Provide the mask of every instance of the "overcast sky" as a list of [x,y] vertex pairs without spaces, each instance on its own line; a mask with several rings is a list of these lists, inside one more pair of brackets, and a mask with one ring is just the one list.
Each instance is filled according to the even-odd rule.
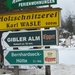
[[62,8],[61,13],[62,17],[64,17],[65,19],[66,15],[70,14],[68,13],[75,14],[75,0],[57,0],[57,4],[52,5],[52,7],[58,7]]

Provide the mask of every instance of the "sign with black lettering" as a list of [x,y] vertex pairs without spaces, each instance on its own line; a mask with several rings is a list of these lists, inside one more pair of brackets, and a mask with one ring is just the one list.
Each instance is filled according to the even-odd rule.
[[51,9],[39,10],[35,11],[23,12],[14,13],[6,14],[1,14],[0,17],[0,30],[9,30],[24,29],[31,29],[40,28],[44,28],[48,27],[46,28],[51,27],[59,27],[60,25],[60,10],[62,9],[57,8],[53,8]]
[[37,30],[39,31],[33,30],[35,31],[31,31],[19,32],[4,32],[2,35],[2,39],[1,37],[2,41],[1,39],[2,43],[2,46],[7,47],[12,47],[25,46],[41,46],[39,45],[43,46],[48,45],[46,46],[53,45],[58,45],[58,36],[57,38],[58,35],[57,30],[42,30],[44,31]]

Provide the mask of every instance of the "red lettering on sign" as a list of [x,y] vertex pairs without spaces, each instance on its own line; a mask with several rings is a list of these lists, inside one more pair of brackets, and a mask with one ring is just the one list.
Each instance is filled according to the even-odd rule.
[[44,34],[43,37],[44,40],[48,40],[55,39],[55,35],[50,35]]
[[56,60],[55,56],[54,58],[45,57],[45,61],[49,62],[56,61]]

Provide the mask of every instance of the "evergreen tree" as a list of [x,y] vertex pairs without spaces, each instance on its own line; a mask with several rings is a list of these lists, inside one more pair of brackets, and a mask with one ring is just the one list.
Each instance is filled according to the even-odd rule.
[[65,22],[61,16],[61,28],[64,28],[65,30]]
[[70,15],[69,16],[67,19],[66,24],[66,29],[70,32],[72,33],[74,31],[72,19]]
[[73,23],[72,18],[69,14],[69,18],[68,16],[66,23],[66,29],[71,33],[71,37],[72,39],[72,34],[74,31]]

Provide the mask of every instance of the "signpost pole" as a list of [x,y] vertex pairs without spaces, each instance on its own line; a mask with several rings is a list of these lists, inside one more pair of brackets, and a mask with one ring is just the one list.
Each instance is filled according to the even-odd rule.
[[[45,75],[51,75],[51,69],[50,65],[46,65],[45,68]],[[51,47],[49,46],[44,47],[47,48],[47,49]]]
[[[50,65],[46,65],[45,68],[45,75],[51,75],[51,66]],[[45,48],[50,48],[50,46],[46,46]],[[50,5],[49,3],[49,8],[52,8]],[[46,28],[44,29],[48,29],[50,28]],[[49,0],[49,1],[50,1],[51,0]]]
[[[18,66],[14,66],[14,75],[19,75],[19,67]],[[18,50],[18,47],[14,47],[13,50]],[[14,12],[14,11],[13,10],[13,12]],[[16,31],[17,31],[17,30],[16,29]]]
[[49,65],[48,64],[45,68],[45,72],[46,70],[45,75],[51,75],[51,69]]
[[[14,66],[14,75],[19,75],[19,67],[18,66]],[[18,50],[18,48],[13,48],[14,50]]]
[[18,66],[14,66],[14,75],[19,75],[19,71]]
[[[45,68],[45,75],[51,75],[51,69],[50,65],[46,65]],[[45,48],[50,48],[50,46],[45,46]],[[44,29],[48,29],[50,28],[46,28]],[[49,7],[50,9],[50,4]]]

